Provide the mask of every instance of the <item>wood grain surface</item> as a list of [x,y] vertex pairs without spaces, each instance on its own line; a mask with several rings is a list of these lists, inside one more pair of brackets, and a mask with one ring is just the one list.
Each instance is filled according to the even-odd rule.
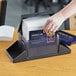
[[[5,42],[0,41],[0,76],[76,76],[76,45],[72,45],[70,48],[72,52],[71,53],[71,54],[64,55],[52,57],[44,58],[35,60],[27,61],[16,63],[12,63],[10,59],[9,58],[6,53],[6,49],[13,43],[17,40],[18,40],[18,34],[16,30],[15,29],[14,37],[12,41],[8,42],[9,41],[3,41]],[[76,35],[76,31],[67,31],[69,32]]]

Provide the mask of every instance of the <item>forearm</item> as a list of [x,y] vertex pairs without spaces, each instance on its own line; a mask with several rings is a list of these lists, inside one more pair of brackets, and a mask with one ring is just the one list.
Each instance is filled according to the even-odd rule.
[[65,20],[71,16],[76,13],[76,0],[72,0],[67,6],[60,11],[60,12],[63,16]]

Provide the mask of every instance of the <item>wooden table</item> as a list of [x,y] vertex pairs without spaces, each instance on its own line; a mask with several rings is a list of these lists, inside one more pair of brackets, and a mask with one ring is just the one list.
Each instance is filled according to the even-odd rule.
[[[16,63],[12,63],[8,56],[7,56],[6,52],[6,48],[7,48],[13,43],[17,40],[18,40],[18,35],[16,30],[15,29],[14,37],[12,41],[11,42],[5,41],[4,42],[0,41],[0,76],[76,76],[76,45],[73,45],[70,47],[72,51],[72,53],[70,54],[58,56],[45,58],[35,60],[27,61]],[[76,31],[70,31],[68,32],[76,34]]]

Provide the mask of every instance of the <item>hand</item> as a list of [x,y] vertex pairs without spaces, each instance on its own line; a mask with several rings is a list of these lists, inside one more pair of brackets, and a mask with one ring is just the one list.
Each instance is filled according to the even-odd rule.
[[59,13],[61,12],[57,13],[50,17],[47,21],[43,29],[43,30],[47,35],[50,34],[48,35],[53,35],[58,29],[64,21],[65,19],[61,13]]

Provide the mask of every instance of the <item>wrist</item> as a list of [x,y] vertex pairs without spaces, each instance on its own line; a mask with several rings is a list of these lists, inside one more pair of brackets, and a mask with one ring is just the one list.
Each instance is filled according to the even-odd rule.
[[65,20],[65,18],[63,14],[61,13],[63,12],[59,12],[54,15],[56,18],[55,17],[55,22],[59,25],[61,25]]
[[72,0],[67,6],[60,11],[60,12],[63,16],[65,20],[71,16],[76,13],[76,0]]
[[59,12],[59,13],[62,20],[65,21],[67,19],[62,11]]

